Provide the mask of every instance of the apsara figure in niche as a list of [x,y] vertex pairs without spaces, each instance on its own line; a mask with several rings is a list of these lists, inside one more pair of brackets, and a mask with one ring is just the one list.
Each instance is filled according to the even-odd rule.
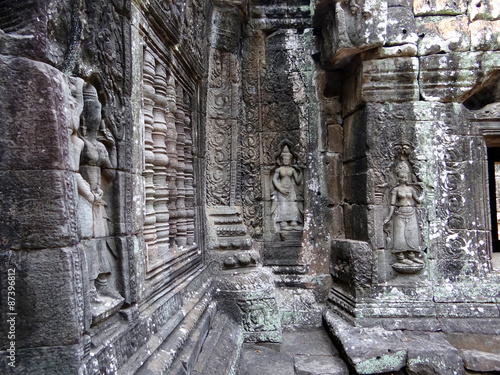
[[271,210],[273,214],[277,232],[282,233],[289,231],[298,231],[302,230],[303,217],[300,207],[300,200],[297,191],[302,182],[302,171],[297,165],[293,165],[294,158],[287,145],[285,145],[278,159],[278,166],[274,171],[272,180],[274,188],[276,189],[272,195],[273,201]]
[[420,258],[421,248],[421,240],[419,222],[417,211],[417,206],[423,199],[416,188],[410,184],[411,178],[411,169],[409,164],[406,160],[402,160],[396,165],[395,172],[398,184],[390,191],[390,207],[389,212],[384,221],[384,226],[389,226],[387,241],[387,246],[396,256],[397,262],[393,264],[393,268],[397,271],[403,273],[412,273],[420,271],[424,266],[424,261]]

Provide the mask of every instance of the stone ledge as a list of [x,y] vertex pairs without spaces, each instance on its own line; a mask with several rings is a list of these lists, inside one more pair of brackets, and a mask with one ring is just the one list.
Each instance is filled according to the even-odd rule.
[[[425,332],[397,330],[390,331],[380,327],[364,328],[354,327],[348,324],[341,318],[330,311],[326,311],[323,317],[335,341],[347,360],[359,374],[371,374],[394,371],[398,371],[406,367],[407,374],[422,374],[426,373],[441,374],[466,374],[463,360],[464,356],[457,348],[448,342],[443,334],[435,332]],[[495,364],[495,359],[491,359],[492,368]]]

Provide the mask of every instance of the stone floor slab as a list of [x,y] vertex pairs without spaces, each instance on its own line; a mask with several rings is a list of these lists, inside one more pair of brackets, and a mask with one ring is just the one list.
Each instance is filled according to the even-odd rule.
[[349,375],[349,371],[347,365],[341,358],[334,356],[322,356],[314,355],[310,356],[304,355],[295,355],[295,375]]
[[283,343],[249,343],[243,344],[237,375],[348,375],[349,371],[345,363],[340,357],[327,332],[321,326],[283,331]]
[[406,365],[407,355],[407,350],[404,343],[404,335],[399,331],[387,331],[382,328],[377,327],[369,328],[360,328],[351,326],[338,316],[328,310],[325,315],[325,319],[332,334],[338,342],[351,364],[359,374],[373,374],[398,371]]
[[462,359],[466,369],[473,371],[484,372],[500,372],[500,335],[461,334],[457,333],[455,334],[444,334],[444,336],[448,342],[459,350]]
[[323,328],[319,327],[317,328],[295,330],[291,330],[283,332],[283,337],[282,350],[297,355],[322,355],[331,356],[333,355],[338,356],[339,354],[328,334]]
[[292,354],[280,351],[279,348],[275,348],[266,345],[250,344],[243,344],[237,375],[289,375],[294,374],[294,363]]

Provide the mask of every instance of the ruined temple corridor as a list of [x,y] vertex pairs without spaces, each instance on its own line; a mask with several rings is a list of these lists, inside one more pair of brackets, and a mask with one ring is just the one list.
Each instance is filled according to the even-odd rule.
[[452,375],[500,373],[500,4],[495,0],[0,0],[0,374],[12,375],[308,375],[345,374]]

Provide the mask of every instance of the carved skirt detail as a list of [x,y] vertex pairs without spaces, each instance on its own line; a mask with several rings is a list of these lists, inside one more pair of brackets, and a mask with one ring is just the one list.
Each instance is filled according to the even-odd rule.
[[276,214],[275,219],[276,223],[285,222],[289,221],[302,222],[301,214],[298,205],[295,191],[292,189],[289,195],[286,196],[277,191],[274,194],[274,199],[276,199],[277,203],[275,207],[272,208],[276,210]]
[[418,220],[415,207],[398,207],[395,211],[393,217],[392,248],[393,252],[412,251],[419,251],[420,239]]

